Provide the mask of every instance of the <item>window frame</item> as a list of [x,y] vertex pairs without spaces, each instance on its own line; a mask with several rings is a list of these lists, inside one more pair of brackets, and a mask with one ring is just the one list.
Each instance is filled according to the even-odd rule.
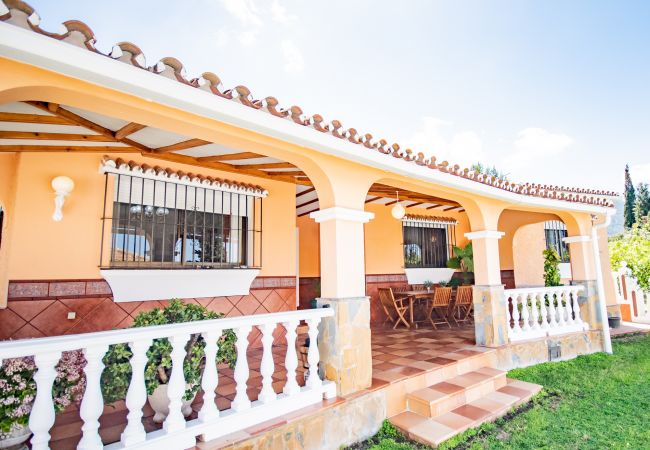
[[544,222],[544,233],[546,249],[554,248],[560,257],[560,263],[570,263],[570,253],[568,244],[564,240],[564,238],[568,237],[568,232],[564,223],[558,220]]
[[[436,220],[418,219],[414,219],[407,216],[402,221],[402,250],[404,269],[434,269],[447,268],[447,262],[453,254],[453,246],[456,244],[455,233],[456,222]],[[415,245],[420,249],[420,263],[409,263],[407,253],[408,247]],[[432,241],[435,234],[441,235],[444,238],[442,244],[432,244],[426,241]],[[418,242],[410,242],[415,237]],[[424,230],[441,230],[428,232]]]

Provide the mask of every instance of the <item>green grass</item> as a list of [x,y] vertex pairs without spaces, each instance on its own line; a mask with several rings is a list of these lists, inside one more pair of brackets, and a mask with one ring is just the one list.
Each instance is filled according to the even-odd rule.
[[[485,424],[479,428],[470,430],[443,443],[440,448],[447,450],[462,449],[650,449],[650,336],[619,339],[614,342],[614,355],[597,354],[584,356],[565,362],[540,364],[536,366],[510,371],[509,377],[544,385],[544,389],[530,404],[494,423]],[[378,434],[372,438],[353,447],[358,449],[391,450],[421,449],[427,448],[405,438],[386,421]]]

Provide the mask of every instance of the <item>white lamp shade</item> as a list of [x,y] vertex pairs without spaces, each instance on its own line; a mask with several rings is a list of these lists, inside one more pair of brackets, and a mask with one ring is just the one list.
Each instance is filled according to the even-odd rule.
[[391,214],[395,219],[400,220],[404,217],[406,212],[404,206],[403,207],[401,203],[396,203],[391,210]]
[[51,185],[54,190],[58,193],[69,194],[74,188],[74,181],[70,178],[66,176],[57,176],[52,180]]

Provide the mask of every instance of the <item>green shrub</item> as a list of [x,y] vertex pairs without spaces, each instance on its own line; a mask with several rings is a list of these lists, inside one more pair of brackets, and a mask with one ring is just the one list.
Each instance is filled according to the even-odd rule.
[[559,266],[561,259],[557,251],[553,248],[549,248],[543,251],[544,261],[544,276],[545,286],[549,287],[552,286],[561,286],[561,276]]
[[[131,378],[131,368],[130,361],[132,354],[129,344],[116,344],[110,346],[103,360],[105,367],[102,377],[102,393],[106,404],[125,398]],[[158,308],[139,313],[134,319],[133,328],[205,320],[220,318],[224,315],[207,310],[204,306],[187,303],[174,299],[164,308]],[[161,384],[166,384],[171,373],[172,365],[171,355],[172,345],[167,337],[154,340],[147,353],[148,361],[145,368],[145,380],[147,393],[151,394]],[[205,341],[199,333],[191,335],[185,347],[186,353],[183,366],[184,377],[188,387],[183,397],[186,401],[192,399],[200,387],[200,381],[205,362]],[[235,343],[236,337],[232,330],[224,330],[218,344],[217,363],[227,363],[234,368],[236,357]]]

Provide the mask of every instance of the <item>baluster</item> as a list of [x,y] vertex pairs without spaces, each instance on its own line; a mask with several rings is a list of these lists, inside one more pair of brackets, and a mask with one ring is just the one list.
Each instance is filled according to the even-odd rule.
[[554,291],[550,290],[546,293],[549,303],[549,317],[550,321],[549,326],[550,329],[557,329],[558,325],[556,317],[555,298]]
[[190,336],[189,334],[172,335],[169,339],[172,346],[171,358],[172,364],[171,374],[168,383],[167,392],[169,400],[169,413],[163,424],[163,428],[168,434],[185,428],[185,419],[182,412],[182,404],[183,398],[186,388],[186,383],[184,377],[183,365],[186,354],[185,346]]
[[235,411],[242,411],[250,408],[251,404],[247,394],[247,382],[249,375],[249,370],[247,358],[248,336],[252,328],[251,326],[243,326],[235,329],[237,358],[234,374],[236,385],[236,395],[231,405]]
[[296,329],[298,325],[298,321],[290,321],[282,323],[286,331],[287,350],[285,358],[285,367],[287,371],[287,381],[282,392],[290,396],[299,392],[300,392],[300,388],[296,380],[296,370],[298,363],[296,349]]
[[572,290],[568,289],[564,291],[565,304],[567,317],[567,324],[569,325],[573,325],[576,323],[574,317],[573,311],[572,296]]
[[578,290],[574,290],[572,293],[571,298],[572,296],[573,311],[575,316],[575,323],[578,324],[582,325],[583,321],[581,317],[580,308],[578,300]]
[[258,398],[263,403],[268,403],[276,399],[276,395],[273,389],[273,381],[272,376],[274,372],[274,361],[272,351],[273,339],[273,332],[276,327],[276,323],[267,323],[260,327],[262,334],[263,354],[260,369],[263,378],[261,391]]
[[130,364],[132,369],[132,376],[126,396],[125,403],[129,411],[127,417],[127,425],[121,436],[121,443],[126,446],[145,441],[146,437],[146,433],[142,421],[142,408],[147,398],[144,374],[145,367],[147,362],[147,357],[146,353],[152,343],[152,339],[148,339],[128,343],[133,355],[130,360]]
[[104,405],[101,388],[101,376],[104,366],[102,359],[108,349],[108,345],[100,344],[84,348],[84,355],[87,362],[84,371],[86,379],[86,386],[80,408],[80,416],[83,420],[82,433],[82,438],[78,445],[78,449],[88,450],[95,449],[103,449],[103,444],[101,438],[98,432],[99,426],[99,418],[102,414]]
[[61,352],[48,352],[46,353],[37,353],[34,358],[37,370],[34,376],[37,389],[35,401],[34,401],[29,419],[29,427],[33,434],[31,441],[32,450],[48,450],[50,437],[49,431],[54,423],[55,419],[55,413],[52,395],[52,387],[57,374],[55,367],[61,356]]
[[216,405],[215,400],[216,395],[215,391],[218,385],[217,355],[218,351],[218,340],[221,338],[222,330],[212,330],[203,333],[202,336],[206,343],[205,348],[205,368],[202,377],[203,405],[198,414],[198,418],[203,422],[207,422],[217,418],[219,415],[219,411]]
[[543,294],[539,294],[540,305],[541,327],[544,330],[548,330],[549,326],[548,317],[548,311],[546,307],[546,296]]
[[522,312],[521,314],[523,322],[523,326],[522,329],[525,333],[526,332],[530,330],[529,319],[530,318],[528,302],[528,293],[524,293],[521,297],[522,308]]
[[518,305],[518,300],[519,296],[516,294],[512,296],[512,310],[513,328],[513,332],[517,333],[521,333],[521,327],[519,321],[520,321],[520,317]]
[[538,330],[540,329],[539,318],[539,313],[537,303],[538,294],[536,293],[531,293],[531,301],[532,323],[532,329],[534,330]]
[[319,387],[322,385],[322,381],[319,376],[318,369],[318,365],[320,358],[317,339],[318,337],[318,325],[321,319],[319,318],[311,318],[306,321],[309,327],[309,331],[308,331],[310,343],[307,356],[309,367],[309,374],[306,382],[306,386],[311,389]]
[[566,322],[565,318],[566,310],[563,304],[562,303],[562,290],[557,289],[555,293],[557,300],[557,311],[558,323],[559,327],[563,327],[566,326]]

